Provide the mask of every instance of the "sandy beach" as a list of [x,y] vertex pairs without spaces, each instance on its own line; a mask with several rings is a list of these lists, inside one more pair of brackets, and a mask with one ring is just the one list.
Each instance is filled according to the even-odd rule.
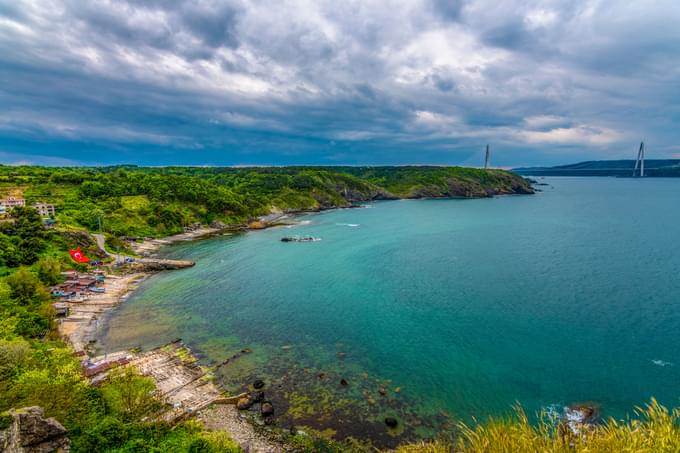
[[143,242],[131,242],[130,245],[134,252],[142,256],[148,256],[158,251],[162,247],[177,242],[181,242],[195,240],[224,232],[225,228],[202,227],[197,229],[179,234],[156,239],[144,239]]
[[95,339],[99,321],[104,313],[119,304],[127,294],[134,290],[139,282],[146,278],[149,274],[141,272],[121,276],[107,275],[103,287],[106,289],[104,293],[90,295],[86,301],[80,302],[65,302],[69,308],[68,316],[59,320],[59,333],[73,348],[77,352],[85,351],[89,343]]
[[[93,383],[105,379],[109,369],[116,365],[133,366],[142,374],[155,380],[157,397],[169,404],[170,409],[159,417],[171,423],[194,415],[210,430],[227,432],[245,451],[254,452],[275,453],[283,451],[282,446],[265,434],[257,432],[254,426],[234,407],[237,397],[228,397],[213,383],[209,370],[198,366],[190,350],[179,341],[162,347],[143,352],[121,351],[98,357],[89,357],[83,360],[84,372]],[[153,271],[145,270],[134,270],[124,275],[107,275],[102,285],[106,292],[90,294],[83,302],[64,302],[69,308],[68,315],[58,321],[58,332],[71,345],[75,352],[88,356],[91,352],[88,347],[94,342],[105,313],[124,301]],[[218,233],[224,230],[215,228],[202,228],[193,231],[161,239],[154,239],[139,243],[135,251],[143,255],[151,254],[163,246],[175,242],[192,240]],[[132,266],[148,269],[151,262],[165,264],[173,260],[158,260],[144,257]]]

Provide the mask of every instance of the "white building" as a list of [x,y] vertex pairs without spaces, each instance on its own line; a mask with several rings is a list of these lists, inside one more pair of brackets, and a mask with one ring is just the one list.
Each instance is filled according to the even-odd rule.
[[55,209],[54,205],[50,204],[42,203],[35,203],[33,206],[39,213],[41,217],[53,217],[55,214]]
[[6,209],[10,209],[16,207],[21,207],[25,206],[25,200],[23,199],[13,197],[9,197],[2,202]]

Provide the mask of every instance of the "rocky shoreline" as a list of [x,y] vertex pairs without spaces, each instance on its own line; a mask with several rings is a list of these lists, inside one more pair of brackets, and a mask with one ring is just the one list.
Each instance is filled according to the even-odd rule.
[[[93,372],[89,377],[94,381],[105,378],[109,363],[135,366],[141,373],[153,378],[160,392],[174,408],[165,415],[168,422],[188,416],[196,416],[209,429],[225,431],[247,451],[283,452],[280,444],[258,430],[246,414],[256,408],[266,418],[274,409],[257,388],[251,389],[246,393],[232,397],[225,396],[207,376],[211,374],[196,365],[196,359],[185,345],[178,343],[146,352],[123,351],[101,357],[88,357],[86,367],[101,367],[101,372]],[[76,353],[87,357],[96,339],[101,318],[125,299],[146,278],[153,273],[163,270],[185,267],[194,264],[186,262],[178,266],[172,265],[173,260],[163,260],[153,257],[162,247],[178,242],[191,241],[233,232],[256,230],[295,223],[287,220],[290,215],[362,206],[353,205],[345,207],[322,207],[311,210],[277,211],[252,221],[248,225],[232,226],[220,225],[202,226],[180,234],[158,239],[146,239],[141,242],[129,242],[133,251],[145,258],[135,258],[135,263],[129,263],[128,273],[119,276],[113,275],[107,276],[104,293],[92,296],[87,302],[74,306],[68,316],[60,321],[59,332],[72,346]],[[430,198],[424,193],[413,198]],[[390,419],[388,425],[397,421]]]
[[[283,451],[283,447],[274,437],[260,431],[237,409],[238,400],[247,395],[227,396],[213,383],[212,370],[197,365],[198,360],[180,340],[149,351],[120,351],[99,356],[93,355],[102,320],[115,307],[126,300],[139,284],[155,272],[192,266],[192,262],[146,258],[140,258],[128,264],[123,275],[107,274],[103,284],[104,292],[90,295],[85,301],[64,302],[68,308],[67,316],[58,320],[58,333],[82,359],[83,374],[94,384],[106,378],[111,369],[122,366],[134,366],[140,373],[153,379],[156,385],[157,396],[170,408],[161,415],[162,419],[171,423],[189,417],[196,417],[210,430],[224,431],[246,451],[276,453]],[[148,255],[162,247],[178,241],[187,241],[224,233],[223,228],[201,228],[196,230],[162,239],[155,239],[135,253],[144,252]]]

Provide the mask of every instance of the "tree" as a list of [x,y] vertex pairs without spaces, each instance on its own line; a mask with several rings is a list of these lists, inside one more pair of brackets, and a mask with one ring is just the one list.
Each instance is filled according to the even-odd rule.
[[19,237],[24,240],[37,238],[38,239],[43,239],[45,235],[45,230],[42,223],[41,217],[36,209],[28,207],[15,207],[11,212],[11,216],[14,220],[14,221],[11,227],[12,234]]
[[111,373],[107,384],[102,389],[104,400],[108,409],[114,414],[122,416],[126,419],[131,420],[139,419],[159,409],[161,405],[153,396],[155,385],[152,379],[140,375],[131,367],[126,367],[125,369],[116,371]]
[[40,281],[35,275],[26,268],[23,267],[5,279],[10,288],[10,297],[23,305],[34,305],[42,303],[49,299],[49,295],[47,294]]
[[58,259],[54,257],[43,257],[38,261],[37,266],[38,277],[44,284],[49,285],[54,285],[58,283],[61,279],[60,270],[61,272],[61,265]]
[[9,266],[15,266],[19,264],[31,264],[37,260],[39,254],[44,247],[45,230],[43,226],[39,213],[33,208],[21,207],[15,207],[11,212],[12,222],[5,223],[1,224],[0,235],[0,245],[2,245],[0,253],[0,261],[4,261]]
[[6,235],[7,234],[0,233],[0,266],[14,267],[20,264],[21,258],[19,251],[16,243],[18,242],[17,238]]

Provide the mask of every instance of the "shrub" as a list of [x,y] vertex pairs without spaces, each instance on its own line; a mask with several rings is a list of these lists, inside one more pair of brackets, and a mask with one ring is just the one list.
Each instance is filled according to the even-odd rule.
[[36,305],[49,300],[49,296],[38,278],[26,268],[21,268],[5,279],[10,288],[10,297],[22,305]]
[[38,261],[36,266],[39,279],[46,285],[54,285],[61,280],[60,270],[61,272],[61,265],[58,259],[54,257],[43,257]]

